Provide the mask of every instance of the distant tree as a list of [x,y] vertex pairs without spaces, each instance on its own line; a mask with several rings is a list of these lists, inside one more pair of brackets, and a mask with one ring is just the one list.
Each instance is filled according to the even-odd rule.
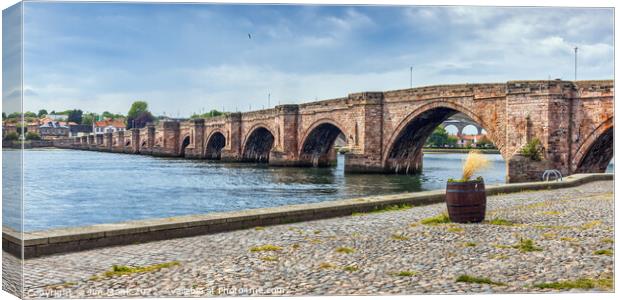
[[148,110],[148,106],[147,102],[143,101],[135,101],[130,108],[127,115],[127,129],[132,129],[135,125],[135,128],[143,128],[148,122],[152,122],[154,119],[152,114]]
[[57,113],[53,110],[49,113],[53,115]]
[[451,147],[452,147],[456,146],[458,142],[458,138],[454,136],[448,136],[447,142],[446,144]]
[[24,118],[37,118],[37,114],[36,114],[33,112],[28,111],[24,113]]
[[118,119],[125,118],[125,116],[121,114],[115,114],[108,111],[104,111],[102,114],[102,117],[105,119]]
[[97,114],[93,113],[86,113],[82,115],[82,120],[80,123],[80,124],[87,125],[91,125],[97,120],[98,116]]
[[492,141],[485,135],[484,135],[477,141],[477,145],[480,147],[490,148],[494,148],[495,147]]
[[78,124],[82,124],[83,114],[82,110],[78,109],[74,109],[69,111],[68,112],[68,116],[67,121],[70,122],[74,122]]
[[12,141],[17,140],[19,138],[19,134],[16,132],[10,132],[6,134],[4,138],[5,140]]
[[41,138],[38,133],[32,132],[28,132],[25,137],[27,141],[28,140],[40,140]]
[[38,111],[37,117],[39,117],[40,118],[48,114],[47,110],[43,109],[42,109]]
[[7,117],[6,113],[4,112],[2,112],[2,118],[4,121]]
[[448,136],[449,136],[447,132],[443,127],[440,126],[436,128],[435,129],[429,138],[427,139],[426,144],[430,146],[442,147],[447,144],[448,140]]
[[135,119],[140,113],[149,111],[148,110],[148,103],[144,101],[135,101],[131,106],[129,111],[128,112],[127,117],[129,118],[133,118]]
[[217,110],[212,110],[208,112],[201,114],[193,114],[190,118],[192,119],[203,118],[205,119],[214,117],[222,115],[226,114],[225,113]]
[[153,116],[150,112],[146,111],[147,112],[142,112],[134,119],[127,119],[127,128],[138,128],[143,128],[145,127],[147,123],[155,121]]
[[113,114],[108,111],[104,111],[102,114],[102,117],[105,119],[114,119],[114,114]]
[[21,119],[21,112],[14,112],[10,114],[8,116],[9,119]]

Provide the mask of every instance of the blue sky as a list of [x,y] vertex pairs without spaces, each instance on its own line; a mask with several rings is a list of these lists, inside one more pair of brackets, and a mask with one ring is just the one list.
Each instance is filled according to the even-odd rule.
[[579,79],[613,79],[613,9],[601,9],[446,7],[366,6],[319,6],[98,3],[30,3],[24,4],[24,109],[36,111],[40,108],[55,110],[80,108],[86,111],[126,113],[134,100],[146,100],[155,114],[187,116],[192,113],[211,109],[248,111],[266,107],[269,92],[272,106],[279,103],[297,103],[345,96],[352,92],[409,88],[409,67],[414,66],[413,86],[450,83],[501,82],[512,80],[558,78],[573,80],[573,46],[579,46]]

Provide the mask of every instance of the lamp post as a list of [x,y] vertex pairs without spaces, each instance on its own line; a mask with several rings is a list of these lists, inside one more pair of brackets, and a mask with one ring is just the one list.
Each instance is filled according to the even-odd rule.
[[412,88],[412,76],[413,66],[410,66],[410,88]]
[[575,47],[574,50],[574,56],[575,54],[574,60],[575,58],[574,67],[574,71],[575,81],[577,81],[577,61],[578,51],[578,47]]

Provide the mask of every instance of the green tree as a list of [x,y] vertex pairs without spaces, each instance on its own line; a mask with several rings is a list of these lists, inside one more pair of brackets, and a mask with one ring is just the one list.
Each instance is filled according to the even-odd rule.
[[25,137],[27,141],[28,140],[39,140],[41,139],[39,135],[40,134],[38,134],[34,132],[28,132]]
[[152,114],[148,110],[148,103],[144,101],[135,101],[130,108],[127,115],[127,129],[130,129],[134,127],[139,128],[145,127],[146,123],[151,122],[153,118]]
[[203,118],[205,119],[223,115],[226,113],[216,110],[212,110],[208,112],[201,114],[193,114],[190,118],[192,119]]
[[102,117],[105,119],[114,119],[115,117],[116,116],[108,111],[104,111],[102,114]]
[[82,120],[80,123],[84,125],[92,125],[97,119],[97,114],[93,113],[86,113],[82,115]]
[[67,121],[70,122],[74,122],[78,124],[81,124],[83,119],[83,114],[82,110],[78,109],[75,109],[68,111],[68,116]]
[[6,134],[4,138],[5,140],[12,141],[17,140],[19,138],[19,134],[16,132],[10,132]]
[[446,144],[451,147],[453,147],[457,145],[458,143],[458,138],[454,136],[448,136],[448,138]]
[[2,112],[2,118],[4,121],[7,117],[6,113],[4,112]]
[[148,110],[148,103],[144,101],[135,101],[131,106],[129,111],[128,112],[127,117],[130,118],[136,118],[140,113],[149,111]]
[[540,161],[543,157],[543,153],[544,149],[542,144],[540,140],[537,138],[535,138],[525,144],[520,151],[522,155],[529,158],[534,161]]
[[38,112],[37,116],[40,118],[48,114],[47,110],[43,109],[42,109]]
[[477,145],[480,147],[490,148],[494,148],[495,147],[492,141],[485,135],[484,135],[477,141]]
[[33,112],[28,111],[24,113],[24,118],[37,118],[37,114],[36,114]]
[[430,146],[438,147],[442,147],[447,144],[449,135],[447,131],[442,127],[440,126],[436,128],[435,129],[429,138],[427,139],[426,144]]
[[23,131],[24,133],[27,132],[27,126],[25,126],[23,122],[18,122],[20,123],[17,123],[15,128],[18,135],[21,135]]

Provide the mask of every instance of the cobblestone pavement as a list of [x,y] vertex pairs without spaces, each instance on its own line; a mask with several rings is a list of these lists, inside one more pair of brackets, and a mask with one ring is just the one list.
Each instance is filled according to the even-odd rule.
[[[95,296],[195,296],[251,294],[256,295],[326,295],[381,294],[522,292],[555,292],[554,288],[534,288],[534,284],[583,279],[613,280],[613,252],[603,250],[613,250],[613,182],[606,181],[591,183],[574,188],[493,196],[488,198],[487,220],[500,219],[515,223],[511,225],[498,225],[487,222],[480,224],[421,224],[421,220],[441,214],[445,209],[445,204],[422,206],[409,209],[250,229],[210,235],[107,248],[26,260],[24,272],[26,296],[88,297]],[[106,277],[103,273],[114,265],[149,266],[176,261],[179,265],[119,276]],[[499,284],[455,282],[460,274],[486,278]],[[19,267],[18,260],[4,252],[3,264]],[[528,239],[534,243],[528,252],[513,246]],[[607,280],[607,286],[595,284],[589,291],[612,291]],[[277,246],[274,251],[251,251],[252,246]],[[11,288],[11,278],[3,272],[4,288]]]

